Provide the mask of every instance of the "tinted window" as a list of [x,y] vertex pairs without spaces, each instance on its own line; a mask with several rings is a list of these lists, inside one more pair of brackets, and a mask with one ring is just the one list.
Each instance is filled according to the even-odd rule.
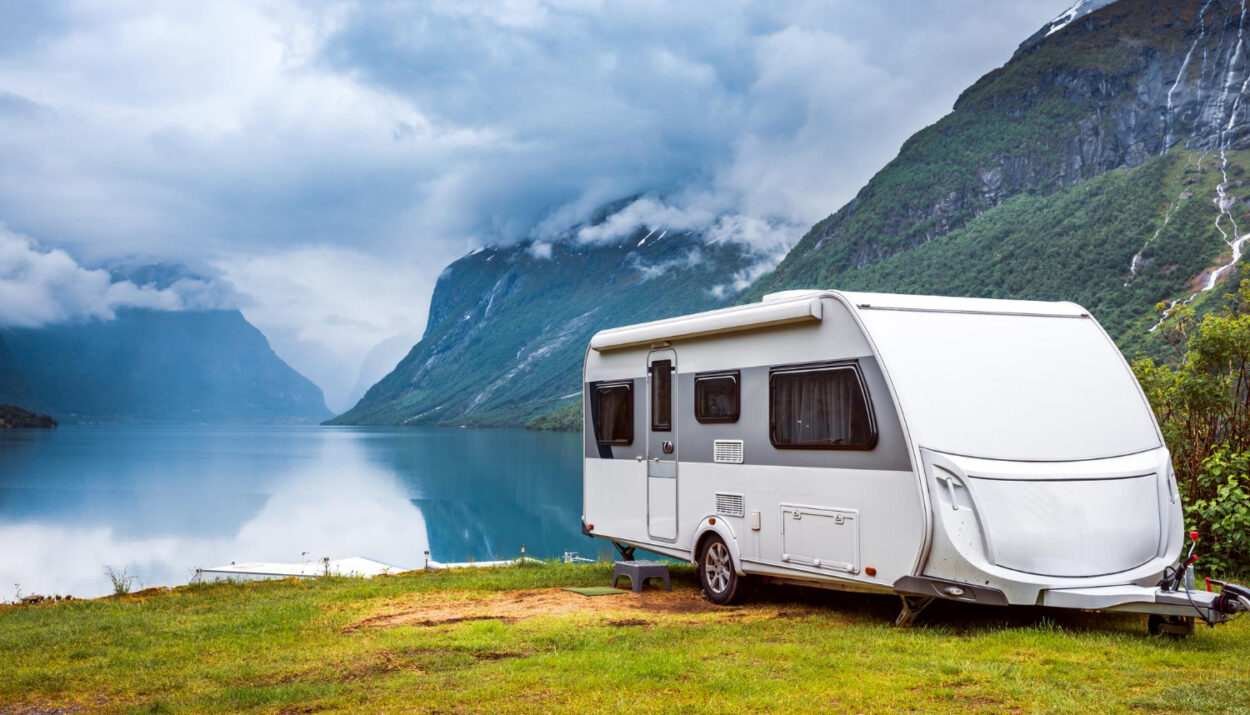
[[632,387],[628,382],[609,385],[596,386],[595,424],[596,438],[599,443],[607,444],[628,445],[633,442]]
[[702,375],[695,375],[695,416],[700,423],[721,423],[736,422],[740,414],[740,403],[739,372],[731,372]]
[[651,368],[652,372],[651,381],[652,390],[651,399],[651,415],[652,423],[651,427],[653,431],[671,431],[672,419],[672,373],[670,360],[659,360],[652,363]]
[[776,370],[770,374],[770,441],[776,447],[827,449],[871,449],[877,441],[875,425],[859,373],[853,366],[844,365],[835,367]]

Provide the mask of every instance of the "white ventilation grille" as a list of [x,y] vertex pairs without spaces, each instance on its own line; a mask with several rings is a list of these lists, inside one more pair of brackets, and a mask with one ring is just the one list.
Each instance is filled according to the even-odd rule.
[[741,440],[714,440],[714,463],[742,464],[744,460],[744,442]]
[[741,517],[745,516],[744,498],[743,494],[716,493],[716,512],[724,516]]

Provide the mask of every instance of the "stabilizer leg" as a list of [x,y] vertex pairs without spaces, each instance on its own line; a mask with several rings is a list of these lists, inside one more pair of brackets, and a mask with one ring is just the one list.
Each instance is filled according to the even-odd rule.
[[1194,621],[1193,617],[1165,616],[1157,614],[1151,614],[1148,619],[1148,632],[1152,635],[1162,635],[1174,638],[1182,638],[1194,635]]
[[916,619],[924,609],[928,607],[935,599],[934,597],[907,595],[900,595],[902,603],[902,609],[894,624],[898,628],[907,628],[912,626]]

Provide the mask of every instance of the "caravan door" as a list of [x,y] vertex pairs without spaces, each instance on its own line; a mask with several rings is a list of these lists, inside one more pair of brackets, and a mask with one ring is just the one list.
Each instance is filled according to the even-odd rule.
[[677,537],[677,508],[678,462],[676,421],[677,407],[676,370],[676,354],[671,348],[651,351],[648,356],[648,418],[647,463],[648,534],[653,539],[663,541],[675,541]]

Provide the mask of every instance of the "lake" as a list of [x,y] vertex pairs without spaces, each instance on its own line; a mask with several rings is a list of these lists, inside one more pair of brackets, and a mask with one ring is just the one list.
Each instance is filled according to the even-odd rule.
[[428,548],[431,559],[444,562],[513,558],[525,544],[528,554],[548,558],[579,550],[591,558],[611,547],[581,535],[581,435],[488,429],[118,425],[114,426],[64,426],[56,430],[0,430],[0,602],[13,600],[17,594],[69,594],[89,598],[113,591],[105,567],[135,576],[135,588],[187,583],[196,569],[246,561],[298,562],[360,555],[405,568],[421,568]]

